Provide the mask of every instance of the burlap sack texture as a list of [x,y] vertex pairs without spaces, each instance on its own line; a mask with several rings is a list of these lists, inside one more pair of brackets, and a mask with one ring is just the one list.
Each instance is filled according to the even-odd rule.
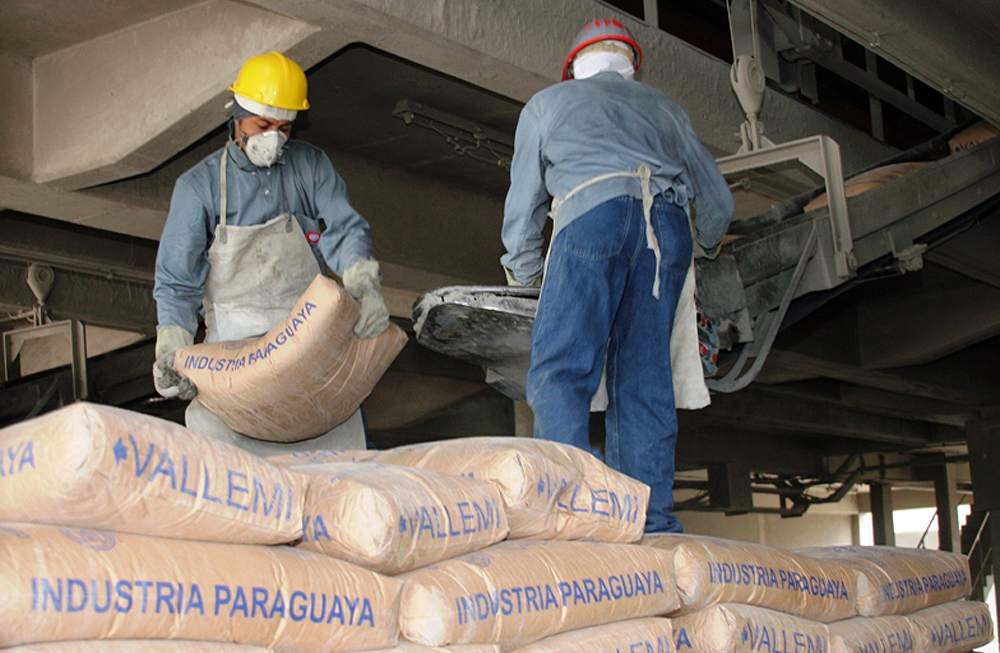
[[359,304],[332,279],[318,274],[285,320],[259,338],[194,345],[177,350],[173,367],[197,386],[199,401],[235,431],[262,440],[278,442],[296,442],[320,435],[342,423],[356,411],[406,343],[407,335],[393,323],[379,336],[363,339],[357,337],[352,330],[359,316]]
[[4,452],[4,473],[0,479],[0,521],[30,521],[188,539],[251,544],[275,544],[293,541],[302,534],[303,511],[307,482],[302,475],[283,469],[230,445],[208,439],[172,422],[122,409],[81,402],[0,430],[0,447]]
[[671,619],[658,617],[634,619],[584,628],[554,635],[517,649],[512,653],[601,653],[605,652],[632,653],[675,653]]
[[687,615],[673,618],[675,638],[678,653],[689,651],[700,653],[776,653],[780,652],[825,653],[830,652],[830,635],[826,624],[801,618],[773,610],[743,604],[726,603],[711,606]]
[[483,550],[403,574],[404,587],[400,597],[400,632],[407,640],[428,645],[492,642],[508,651],[557,633],[628,619],[665,615],[680,607],[672,579],[671,557],[663,551],[629,544],[585,542],[522,540],[503,542]]
[[329,557],[284,546],[269,547],[198,542],[32,524],[4,523],[0,530],[0,647],[47,641],[109,639],[180,639],[252,644],[291,652],[334,653],[396,646],[398,636],[397,611],[400,581]]
[[634,542],[640,538],[644,530],[649,493],[648,486],[610,468],[591,454],[569,445],[535,439],[504,437],[472,437],[446,441],[408,445],[380,452],[375,459],[381,462],[411,466],[497,482],[506,505],[510,524],[510,538],[563,539],[615,542]]
[[909,615],[908,618],[916,624],[926,645],[922,653],[962,653],[987,644],[993,639],[994,631],[990,608],[986,603],[980,602],[959,600],[924,609]]
[[871,653],[875,652],[912,653],[920,653],[926,651],[927,647],[923,634],[913,621],[904,616],[888,616],[884,617],[857,617],[828,624],[831,640],[831,653]]
[[309,482],[305,506],[304,537],[299,547],[347,560],[382,573],[392,575],[484,548],[505,538],[509,531],[506,512],[497,486],[493,483],[422,469],[377,463],[337,463],[296,465],[288,469],[306,474]]
[[868,579],[865,585],[869,590],[858,592],[858,613],[862,616],[876,616],[896,614],[908,614],[927,607],[967,597],[972,592],[968,558],[962,554],[936,550],[881,546],[835,546],[798,549],[796,553],[813,558],[837,563],[856,568]]
[[739,603],[778,610],[807,619],[826,622],[849,618],[857,615],[856,602],[860,583],[867,589],[868,581],[856,568],[761,545],[693,535],[658,534],[645,536],[640,544],[672,552],[678,592],[683,605],[680,614],[686,614],[719,603]]
[[52,642],[19,646],[3,649],[7,653],[274,653],[274,649],[251,645],[183,640],[71,640],[73,641]]

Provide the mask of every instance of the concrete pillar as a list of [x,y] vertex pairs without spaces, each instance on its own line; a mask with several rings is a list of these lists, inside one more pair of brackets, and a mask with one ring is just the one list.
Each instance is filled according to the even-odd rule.
[[957,485],[955,471],[952,465],[944,462],[933,469],[935,494],[937,513],[939,545],[938,549],[946,551],[961,552],[960,529],[958,522],[957,505]]
[[[988,518],[992,545],[991,562],[995,579],[1000,576],[997,572],[1000,567],[1000,531],[1000,483],[996,474],[997,466],[1000,462],[1000,411],[994,410],[978,419],[969,423],[966,431],[975,510],[989,513]],[[995,617],[995,623],[1000,623],[1000,602]]]
[[870,498],[872,514],[874,543],[878,545],[895,546],[895,536],[893,520],[893,504],[890,484],[876,481],[868,482],[870,490]]

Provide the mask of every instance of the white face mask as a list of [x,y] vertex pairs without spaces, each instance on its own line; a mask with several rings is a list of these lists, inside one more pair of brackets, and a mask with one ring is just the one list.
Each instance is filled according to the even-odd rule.
[[272,130],[246,137],[245,144],[245,151],[250,161],[258,167],[269,167],[276,163],[282,154],[283,148],[288,139],[286,135],[280,131]]
[[584,79],[605,71],[612,71],[620,73],[627,79],[633,79],[635,72],[634,66],[626,55],[605,51],[597,51],[581,55],[574,59],[572,66],[574,79]]

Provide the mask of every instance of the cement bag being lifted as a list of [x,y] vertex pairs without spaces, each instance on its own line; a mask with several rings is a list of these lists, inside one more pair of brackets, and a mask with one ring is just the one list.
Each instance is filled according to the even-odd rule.
[[884,617],[857,617],[833,623],[828,625],[831,638],[832,653],[924,653],[926,646],[922,632],[910,618],[903,616],[888,616]]
[[472,437],[445,441],[409,445],[380,452],[376,459],[381,462],[412,466],[498,482],[506,506],[510,525],[510,538],[561,539],[578,539],[613,542],[633,542],[640,538],[644,529],[649,495],[648,486],[610,468],[591,454],[569,445],[534,439],[506,437]]
[[406,334],[393,324],[379,336],[363,339],[357,337],[352,330],[359,316],[359,305],[335,281],[318,274],[285,320],[259,338],[194,345],[176,350],[174,366],[177,372],[193,381],[198,389],[198,400],[235,431],[258,439],[277,442],[296,442],[319,435],[342,423],[355,412],[408,340]]
[[826,624],[759,607],[731,603],[715,605],[691,614],[672,619],[677,653],[796,653],[830,653],[830,635]]
[[648,617],[589,627],[557,634],[517,649],[512,653],[602,653],[614,651],[621,653],[675,653],[672,635],[672,624],[670,619],[655,617]]
[[920,631],[926,644],[925,653],[963,653],[989,643],[994,638],[994,628],[990,608],[986,603],[960,600],[942,604],[919,611],[908,616]]
[[874,616],[909,613],[938,604],[965,598],[971,591],[968,557],[961,554],[937,550],[881,546],[836,546],[799,549],[796,553],[818,559],[855,566],[868,578],[869,592],[859,592],[858,612],[862,616]]
[[404,585],[400,598],[400,632],[406,639],[423,644],[436,645],[486,642],[499,643],[502,650],[509,650],[558,633],[614,621],[667,614],[679,606],[673,582],[670,556],[656,549],[625,544],[555,541],[510,541],[401,575]]
[[397,641],[397,605],[400,581],[332,558],[291,548],[209,543],[31,524],[4,523],[0,529],[0,647],[37,642],[82,639],[182,639],[255,644],[283,651],[330,653],[394,646]]
[[640,544],[672,551],[678,593],[683,605],[681,613],[689,613],[717,603],[739,603],[763,607],[822,622],[829,622],[856,616],[856,599],[859,583],[866,583],[865,577],[855,568],[761,545],[708,537],[672,534],[646,535]]
[[293,541],[301,536],[306,479],[227,444],[208,439],[172,422],[117,408],[78,402],[45,415],[0,429],[0,451],[4,452],[0,482],[0,521],[27,521],[105,529],[169,537],[252,544],[273,544]]
[[347,560],[379,572],[392,575],[483,548],[505,538],[509,530],[501,496],[495,484],[433,471],[378,463],[330,463],[315,465],[303,465],[289,468],[307,474],[309,481],[305,509],[304,537],[300,547]]

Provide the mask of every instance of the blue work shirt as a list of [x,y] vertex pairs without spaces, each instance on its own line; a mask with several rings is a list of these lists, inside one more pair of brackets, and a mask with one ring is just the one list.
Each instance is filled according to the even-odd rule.
[[[651,192],[655,195],[671,190],[674,203],[683,206],[696,197],[695,229],[698,242],[706,251],[719,245],[733,216],[734,201],[728,186],[709,152],[703,147],[683,109],[657,89],[609,71],[585,79],[562,82],[538,92],[523,108],[517,125],[510,186],[506,200],[502,236],[507,252],[500,261],[520,283],[528,283],[543,273],[543,228],[552,197],[563,199],[578,185],[600,175],[618,172],[635,172],[643,163],[652,170]],[[597,205],[621,195],[642,198],[641,181],[632,177],[614,177],[581,189],[560,207],[553,229],[553,238],[568,224]]]
[[[294,213],[304,233],[316,232],[319,241],[310,245],[322,272],[329,268],[339,275],[358,260],[374,258],[368,222],[350,205],[345,184],[323,151],[302,141],[288,140],[279,161],[269,168],[255,166],[233,140],[227,142],[227,224],[241,226],[260,225],[284,212]],[[154,290],[159,326],[178,325],[195,334],[206,281],[210,268],[207,253],[213,241],[220,210],[220,187],[219,170],[222,151],[221,147],[180,176],[176,182],[167,219],[158,248]]]

